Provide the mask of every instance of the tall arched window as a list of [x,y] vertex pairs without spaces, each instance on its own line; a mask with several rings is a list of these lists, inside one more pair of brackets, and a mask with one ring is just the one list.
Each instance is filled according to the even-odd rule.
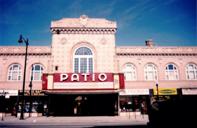
[[136,69],[134,65],[133,64],[129,64],[129,63],[125,65],[123,69],[124,77],[125,75],[125,80],[132,81],[136,80],[137,79],[136,74]]
[[40,81],[42,76],[43,70],[43,69],[42,65],[38,64],[34,64],[33,66],[33,70],[31,70],[31,73],[33,71],[32,76],[33,74],[33,80],[38,81]]
[[90,49],[86,47],[81,47],[77,49],[74,55],[74,72],[77,73],[92,73],[93,71],[93,54],[91,50],[92,49]]
[[197,65],[192,63],[191,63],[187,65],[186,68],[186,74],[187,80],[197,80]]
[[158,78],[157,73],[157,69],[155,65],[153,64],[146,64],[144,68],[145,80],[157,80]]
[[165,73],[165,79],[168,80],[178,80],[179,78],[178,71],[177,67],[173,64],[169,64],[166,66]]
[[21,80],[21,66],[18,64],[12,64],[8,69],[8,80],[17,80],[15,81]]

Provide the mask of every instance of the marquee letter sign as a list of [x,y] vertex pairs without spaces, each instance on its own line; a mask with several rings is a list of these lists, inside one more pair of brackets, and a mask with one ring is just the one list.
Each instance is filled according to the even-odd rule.
[[59,74],[61,73],[55,73],[53,79],[54,77],[54,82],[113,82],[114,78],[113,79],[113,74],[111,73],[95,73],[91,74],[87,73],[63,73]]
[[[122,80],[123,79],[118,79],[118,80],[115,85],[114,80],[114,73],[56,73],[54,74],[43,74],[42,81],[44,90],[51,89],[117,89],[119,88],[119,84],[121,84]],[[121,74],[116,74],[118,78]],[[124,83],[124,80],[123,81]]]
[[51,89],[113,89],[113,84],[114,78],[113,73],[57,73],[53,74],[53,86],[50,87],[54,87]]

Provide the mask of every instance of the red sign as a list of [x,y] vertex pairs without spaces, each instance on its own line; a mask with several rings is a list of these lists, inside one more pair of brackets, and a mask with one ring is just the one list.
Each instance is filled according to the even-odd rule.
[[45,90],[47,89],[48,84],[48,80],[47,79],[48,75],[46,74],[42,74],[42,89]]
[[119,81],[120,89],[125,89],[125,87],[124,74],[123,73],[119,73]]
[[78,73],[80,74],[76,73],[57,73],[53,75],[53,81],[56,82],[112,82],[114,81],[113,74],[111,73],[91,73],[93,74],[85,73]]
[[[124,81],[124,74],[122,73],[115,73],[117,74],[111,73],[91,73],[93,74],[85,73],[55,73],[53,74],[43,74],[42,79],[42,88],[43,90],[54,89],[119,89],[117,88],[123,89],[125,88]],[[116,78],[115,76],[116,74]]]

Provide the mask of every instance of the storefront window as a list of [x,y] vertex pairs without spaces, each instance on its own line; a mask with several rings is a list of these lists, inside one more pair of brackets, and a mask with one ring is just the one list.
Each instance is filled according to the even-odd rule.
[[141,112],[143,114],[147,114],[147,99],[149,99],[145,96],[121,96],[120,99],[120,106],[121,112]]
[[[32,104],[32,111],[31,109],[32,113],[42,113],[44,109],[43,103],[35,101],[33,101]],[[26,102],[24,106],[24,112],[28,113],[30,109],[30,102]],[[22,111],[21,110],[21,103],[22,105],[21,101],[18,106],[18,112]]]

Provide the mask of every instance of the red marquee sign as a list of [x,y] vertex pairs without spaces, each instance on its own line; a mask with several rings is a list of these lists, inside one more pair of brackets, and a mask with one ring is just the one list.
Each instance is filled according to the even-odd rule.
[[91,74],[87,73],[78,73],[80,74],[76,73],[56,73],[55,75],[54,73],[53,81],[56,82],[112,82],[114,81],[113,74],[111,73],[95,73]]
[[56,73],[52,74],[43,74],[42,79],[42,86],[43,90],[52,89],[119,89],[124,89],[124,74],[122,73]]

